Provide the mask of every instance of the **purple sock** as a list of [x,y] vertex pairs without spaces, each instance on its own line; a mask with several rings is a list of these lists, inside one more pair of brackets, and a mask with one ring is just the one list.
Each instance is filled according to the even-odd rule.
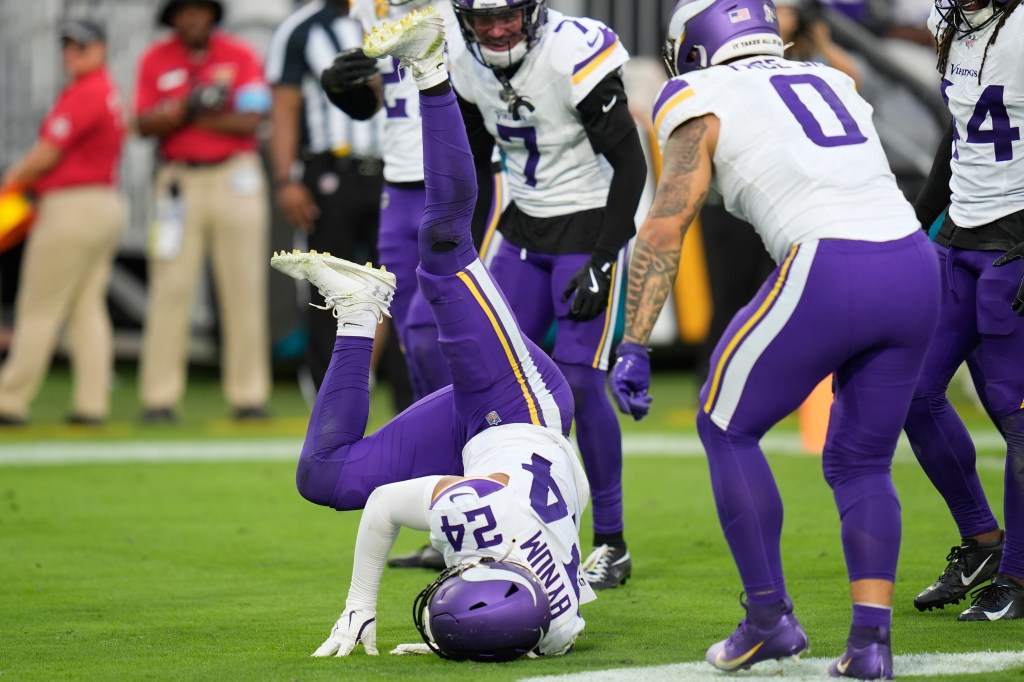
[[1006,539],[999,572],[1024,580],[1024,411],[1019,411],[998,420],[1008,446],[1004,479],[1004,516],[1006,532]]
[[702,409],[697,416],[698,432],[707,454],[713,492],[721,525],[737,566],[750,604],[777,602],[786,595],[780,552],[780,544],[783,513],[782,502],[770,468],[756,438],[742,434],[727,433],[713,423]]
[[874,642],[890,643],[892,612],[891,608],[869,604],[855,603],[853,607],[853,615],[852,624],[848,638],[848,644],[858,648],[862,648]]
[[373,342],[371,338],[338,336],[336,340],[329,367],[314,403],[297,469],[296,483],[300,493],[306,500],[329,507],[349,446],[363,438],[367,422],[369,409],[369,371]]
[[766,629],[774,626],[781,616],[792,612],[793,608],[792,602],[783,590],[781,596],[775,596],[769,601],[753,601],[748,598],[747,617],[750,622],[759,627]]
[[608,397],[605,385],[605,372],[587,366],[559,364],[560,368],[571,388],[575,404],[576,434],[588,479],[591,487],[593,526],[594,534],[612,534],[624,530],[622,484],[622,443],[619,423]]
[[914,398],[904,428],[914,452],[926,475],[947,503],[962,537],[971,537],[999,527],[989,505],[976,470],[976,451],[971,437],[962,421],[953,409],[947,398],[943,395]]
[[899,501],[889,473],[885,472],[861,474],[833,483],[834,498],[840,515],[842,540],[850,581],[865,579],[878,579],[894,581],[901,537],[901,511]]

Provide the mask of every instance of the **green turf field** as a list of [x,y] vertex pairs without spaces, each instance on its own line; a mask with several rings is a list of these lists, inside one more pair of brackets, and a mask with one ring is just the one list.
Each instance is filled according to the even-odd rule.
[[[398,643],[419,641],[410,617],[412,596],[434,576],[426,571],[386,571],[378,611],[379,660],[358,652],[348,659],[312,659],[308,655],[323,641],[343,605],[358,514],[335,512],[306,503],[294,490],[294,458],[303,433],[306,409],[294,387],[279,382],[273,405],[276,418],[263,426],[240,426],[230,421],[213,377],[193,376],[183,423],[174,429],[137,426],[134,377],[125,372],[116,388],[114,421],[98,430],[61,426],[69,389],[66,374],[58,370],[47,383],[28,428],[0,431],[0,680],[283,680],[448,679],[460,675],[496,680],[699,661],[708,645],[730,633],[740,618],[739,583],[714,513],[706,465],[694,446],[692,382],[667,376],[657,377],[653,416],[639,426],[627,422],[626,513],[635,580],[583,608],[588,625],[571,656],[494,666],[449,663],[433,657],[392,657],[386,652]],[[837,515],[817,457],[796,454],[782,445],[770,456],[787,509],[783,548],[789,586],[816,658],[842,653],[849,613]],[[894,649],[897,653],[1024,651],[1024,622],[957,623],[958,608],[920,614],[910,605],[914,594],[937,576],[956,531],[947,512],[910,455],[902,450],[893,469],[904,509],[904,539],[896,597]],[[992,429],[974,407],[962,401],[971,428],[985,444],[979,464],[993,507],[1001,511],[1001,458]],[[200,453],[209,461],[89,462],[108,454],[121,461],[137,455],[160,459],[162,453],[181,458]],[[1024,680],[1024,652],[1016,669],[971,676],[979,680]],[[87,463],[11,464],[79,454]],[[795,424],[788,420],[774,434],[783,445],[794,440]],[[372,420],[378,423],[389,415],[382,392],[373,404]],[[420,535],[402,534],[397,550],[410,550],[422,544]],[[620,672],[616,678],[644,680],[644,671]],[[772,675],[774,664],[763,664],[752,671]],[[928,679],[962,679],[962,673]]]

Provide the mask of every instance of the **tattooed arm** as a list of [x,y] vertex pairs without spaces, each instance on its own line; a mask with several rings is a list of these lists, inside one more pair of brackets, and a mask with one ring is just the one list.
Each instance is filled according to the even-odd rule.
[[638,234],[629,270],[624,341],[646,345],[657,318],[674,284],[678,272],[680,253],[685,233],[706,199],[712,177],[712,158],[718,136],[719,124],[718,118],[711,114],[685,122],[672,133],[664,150],[664,166],[651,209]]

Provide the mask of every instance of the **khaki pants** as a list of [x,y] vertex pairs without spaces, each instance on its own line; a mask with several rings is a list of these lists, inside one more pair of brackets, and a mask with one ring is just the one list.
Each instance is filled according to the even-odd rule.
[[8,357],[0,372],[0,414],[24,419],[48,370],[62,325],[66,322],[72,366],[73,388],[72,410],[75,415],[101,419],[107,417],[113,360],[112,329],[106,299],[111,267],[126,218],[125,203],[116,189],[104,186],[83,186],[54,190],[43,195],[39,203],[37,221],[27,240],[16,303],[14,334]]
[[205,253],[209,251],[217,296],[222,339],[221,354],[223,390],[228,403],[236,408],[264,406],[270,394],[270,363],[268,307],[269,207],[262,167],[256,154],[241,154],[220,165],[195,167],[168,163],[159,169],[156,180],[156,197],[168,197],[170,187],[175,183],[184,206],[184,227],[177,248],[158,253],[152,248],[149,259],[149,295],[141,361],[140,393],[144,409],[176,408],[184,392],[187,370],[189,315]]

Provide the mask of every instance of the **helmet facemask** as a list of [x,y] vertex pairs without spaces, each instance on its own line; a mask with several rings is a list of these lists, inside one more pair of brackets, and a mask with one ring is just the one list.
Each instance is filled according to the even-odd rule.
[[1007,0],[983,0],[981,8],[974,10],[966,9],[970,6],[975,4],[978,0],[935,0],[935,7],[945,25],[954,26],[958,35],[966,35],[984,28],[997,20],[1005,9]]
[[[457,0],[453,4],[465,42],[476,59],[486,66],[496,69],[504,70],[513,68],[521,62],[531,48],[539,41],[546,18],[546,0]],[[488,25],[492,23],[505,24],[519,24],[518,41],[510,45],[510,41],[494,43],[487,36],[479,33],[481,24]]]

